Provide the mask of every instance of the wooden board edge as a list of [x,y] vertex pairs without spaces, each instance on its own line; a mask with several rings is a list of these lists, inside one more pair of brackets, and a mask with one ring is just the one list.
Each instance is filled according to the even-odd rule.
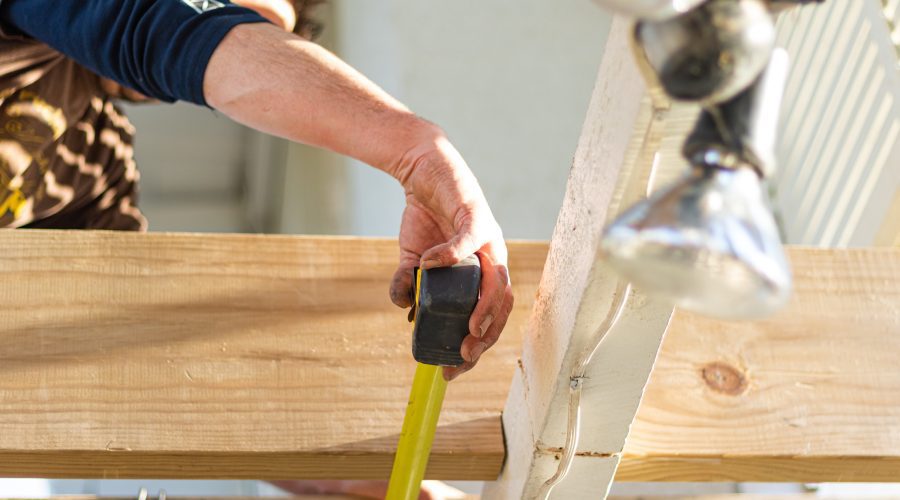
[[[394,456],[390,453],[337,453],[319,452],[291,453],[287,452],[231,453],[226,452],[202,453],[111,451],[0,451],[0,477],[17,478],[148,479],[164,478],[218,480],[351,479],[367,479],[380,480],[389,478]],[[502,453],[468,454],[441,453],[432,454],[425,479],[491,481],[498,477],[504,458]]]
[[616,482],[778,482],[801,483],[834,482],[900,482],[900,456],[882,457],[848,456],[844,457],[786,456],[782,457],[764,456],[638,456],[625,454],[622,458],[615,478]]

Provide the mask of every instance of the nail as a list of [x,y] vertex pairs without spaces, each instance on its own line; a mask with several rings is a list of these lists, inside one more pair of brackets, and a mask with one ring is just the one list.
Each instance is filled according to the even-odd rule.
[[479,327],[479,334],[476,336],[480,338],[484,336],[487,330],[490,326],[494,319],[493,315],[488,314],[483,321]]
[[438,259],[430,259],[422,262],[422,268],[425,269],[429,269],[439,267],[441,267],[441,261]]
[[468,361],[473,362],[477,361],[484,351],[486,346],[484,343],[478,342],[474,347],[470,349],[469,353],[469,357]]

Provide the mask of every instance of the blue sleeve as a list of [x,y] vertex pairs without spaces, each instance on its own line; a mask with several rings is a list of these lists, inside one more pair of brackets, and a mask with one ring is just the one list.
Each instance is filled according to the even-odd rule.
[[234,26],[244,23],[265,22],[264,18],[253,11],[233,4],[228,0],[1,0],[0,5],[0,22],[4,28],[12,29],[45,43],[98,74],[157,99],[169,102],[183,100],[204,105],[203,80],[208,61],[216,47]]

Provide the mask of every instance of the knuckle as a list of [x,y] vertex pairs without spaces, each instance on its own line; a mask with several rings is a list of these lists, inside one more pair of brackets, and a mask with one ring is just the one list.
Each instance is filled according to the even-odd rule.
[[504,300],[506,293],[506,289],[502,286],[495,286],[492,291],[492,295],[495,302],[500,303]]
[[512,299],[504,303],[503,314],[504,317],[508,317],[512,313],[514,304],[514,299]]
[[467,361],[460,365],[454,368],[454,377],[458,376],[470,370],[475,366],[476,362],[471,362]]

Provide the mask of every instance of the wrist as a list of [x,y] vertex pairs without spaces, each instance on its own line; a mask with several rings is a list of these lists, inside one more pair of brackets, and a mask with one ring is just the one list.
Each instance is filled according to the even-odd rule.
[[412,123],[408,125],[403,144],[396,149],[402,152],[394,161],[387,172],[400,182],[402,186],[407,186],[413,173],[424,166],[439,163],[453,163],[446,161],[448,149],[455,151],[441,128],[434,124],[415,115]]

